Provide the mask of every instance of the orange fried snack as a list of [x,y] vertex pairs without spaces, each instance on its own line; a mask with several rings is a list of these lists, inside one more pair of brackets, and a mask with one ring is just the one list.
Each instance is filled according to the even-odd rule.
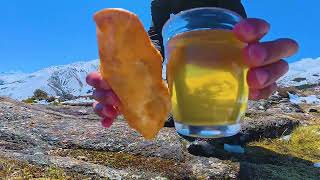
[[167,87],[162,79],[162,56],[152,43],[142,24],[136,15],[123,9],[119,9],[111,8],[100,11],[95,14],[94,19],[97,25],[97,32],[100,61],[100,69],[103,79],[106,80],[121,101],[120,110],[125,117],[129,125],[143,135],[145,139],[150,139],[154,138],[163,126],[171,107],[170,101],[169,92]]

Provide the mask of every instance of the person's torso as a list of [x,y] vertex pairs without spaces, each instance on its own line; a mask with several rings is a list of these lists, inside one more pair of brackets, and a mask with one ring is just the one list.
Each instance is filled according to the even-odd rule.
[[157,29],[162,29],[163,26],[166,21],[170,18],[170,14],[176,14],[182,11],[194,8],[201,7],[215,7],[226,8],[233,11],[237,12],[244,17],[246,17],[243,7],[241,3],[241,0],[153,0],[151,6],[152,19],[154,24]]

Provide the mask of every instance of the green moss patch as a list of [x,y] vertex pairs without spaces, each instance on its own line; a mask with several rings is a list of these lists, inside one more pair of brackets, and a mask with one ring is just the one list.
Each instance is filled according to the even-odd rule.
[[87,179],[89,178],[81,174],[74,173],[68,172],[63,169],[52,166],[53,167],[43,167],[30,164],[27,162],[23,161],[19,161],[4,157],[0,156],[0,180],[1,178],[8,179],[32,179],[36,178],[51,179]]
[[180,177],[188,175],[187,169],[184,163],[179,163],[175,161],[154,157],[147,157],[120,152],[107,152],[90,150],[80,149],[66,149],[50,153],[57,155],[65,157],[71,157],[86,161],[91,163],[98,164],[117,169],[129,169],[133,170],[155,172],[168,177]]
[[247,179],[318,179],[320,176],[320,169],[312,166],[316,162],[320,162],[320,126],[318,125],[312,126],[300,127],[294,130],[289,140],[279,139],[266,139],[256,142],[249,143],[246,148],[246,153],[238,158],[240,162],[240,177]]
[[249,146],[257,146],[262,147],[275,152],[280,153],[278,154],[288,155],[306,160],[313,162],[320,162],[320,128],[319,124],[314,126],[300,127],[293,131],[291,137],[288,141],[279,139],[268,139],[257,142],[250,143]]

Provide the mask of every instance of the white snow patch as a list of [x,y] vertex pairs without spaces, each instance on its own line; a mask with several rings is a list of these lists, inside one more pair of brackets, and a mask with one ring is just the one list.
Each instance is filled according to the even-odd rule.
[[[320,83],[320,57],[315,59],[309,58],[302,59],[299,61],[294,62],[289,64],[289,72],[278,81],[279,85],[282,86],[286,87],[291,86],[298,86],[306,84],[313,84]],[[305,78],[305,80],[301,79],[300,82],[294,81],[295,78]]]
[[77,99],[65,101],[61,103],[64,104],[71,104],[86,103],[91,103],[96,102],[92,99],[88,98],[77,98]]
[[305,97],[300,97],[296,95],[289,93],[288,92],[289,96],[290,102],[294,104],[299,104],[303,103],[312,104],[319,104],[320,106],[320,100],[319,97],[318,99],[316,95],[312,95]]
[[282,137],[279,139],[287,142],[290,141],[291,137],[291,135],[287,135]]
[[83,62],[78,62],[66,65],[54,66],[43,69],[33,73],[0,73],[0,96],[7,96],[19,100],[27,99],[33,95],[34,90],[40,89],[46,92],[51,96],[56,96],[61,95],[62,92],[78,96],[88,95],[91,91],[92,87],[88,85],[85,81],[87,74],[94,71],[98,71],[99,60],[95,60],[91,61]]
[[320,168],[320,162],[316,163],[314,163],[314,167]]
[[39,100],[41,101],[37,101],[35,104],[47,105],[51,104],[45,100]]

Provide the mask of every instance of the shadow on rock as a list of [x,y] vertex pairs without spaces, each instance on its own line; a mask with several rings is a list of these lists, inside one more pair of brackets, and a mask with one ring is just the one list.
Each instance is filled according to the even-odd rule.
[[189,153],[196,156],[208,157],[212,157],[217,158],[223,160],[229,160],[233,162],[238,162],[240,165],[240,170],[238,175],[240,179],[316,179],[320,177],[320,169],[313,167],[313,163],[310,161],[288,155],[283,155],[267,149],[261,147],[255,146],[246,146],[244,154],[229,153],[224,150],[223,145],[218,143],[214,145],[204,141],[199,141],[191,144],[188,148]]

